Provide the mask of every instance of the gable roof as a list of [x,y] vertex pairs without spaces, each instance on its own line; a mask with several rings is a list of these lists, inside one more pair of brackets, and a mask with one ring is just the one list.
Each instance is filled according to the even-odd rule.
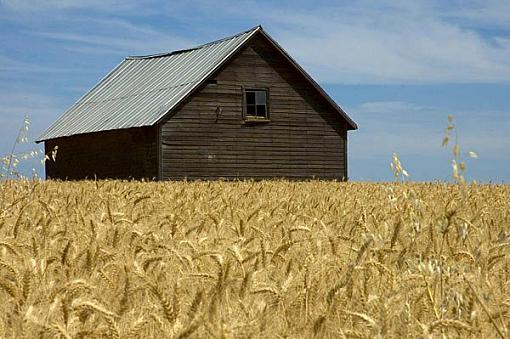
[[127,57],[88,92],[73,105],[38,138],[37,142],[72,135],[111,130],[155,125],[191,94],[245,45],[255,34],[259,32],[285,56],[298,71],[304,75],[319,92],[346,120],[351,130],[358,127],[347,115],[326,93],[261,27],[261,25],[239,34],[189,49],[154,55]]

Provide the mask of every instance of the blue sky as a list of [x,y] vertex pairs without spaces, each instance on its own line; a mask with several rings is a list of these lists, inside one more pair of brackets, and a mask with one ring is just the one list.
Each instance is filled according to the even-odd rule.
[[384,181],[393,178],[389,165],[392,152],[397,152],[413,180],[449,180],[451,152],[440,146],[448,114],[456,117],[461,151],[475,150],[479,155],[478,159],[468,159],[466,177],[485,182],[510,182],[510,1],[506,0],[327,1],[238,1],[66,0],[0,0],[0,150],[0,154],[8,153],[25,113],[32,121],[30,136],[34,139],[66,109],[127,55],[150,54],[189,47],[243,31],[259,24],[295,58],[357,122],[360,128],[349,135],[349,171],[352,180]]

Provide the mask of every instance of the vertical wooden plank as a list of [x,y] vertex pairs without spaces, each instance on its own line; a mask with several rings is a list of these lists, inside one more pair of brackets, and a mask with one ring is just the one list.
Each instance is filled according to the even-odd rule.
[[66,180],[89,179],[97,178],[138,179],[152,179],[158,177],[158,153],[157,128],[153,127],[138,128],[91,133],[49,140],[45,142],[45,152],[51,152],[54,146],[59,145],[56,162],[50,161],[46,163],[47,178]]

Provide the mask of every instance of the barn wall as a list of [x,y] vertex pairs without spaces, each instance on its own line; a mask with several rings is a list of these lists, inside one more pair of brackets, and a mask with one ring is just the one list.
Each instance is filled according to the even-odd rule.
[[56,163],[50,160],[46,161],[46,177],[54,179],[71,180],[97,177],[99,179],[109,178],[126,179],[156,178],[158,174],[157,157],[157,128],[139,128],[100,132],[61,138],[45,141],[46,154],[50,154],[55,145],[58,145]]
[[[227,65],[214,76],[218,84],[208,84],[184,104],[177,113],[161,124],[161,173],[163,179],[198,178],[265,178],[269,177],[343,179],[347,178],[346,161],[346,123],[313,88],[300,73],[295,71],[285,58],[276,54],[272,46],[262,37],[258,36]],[[269,123],[244,123],[242,116],[243,105],[242,86],[249,88],[269,88]],[[216,109],[219,105],[223,112],[217,118]]]

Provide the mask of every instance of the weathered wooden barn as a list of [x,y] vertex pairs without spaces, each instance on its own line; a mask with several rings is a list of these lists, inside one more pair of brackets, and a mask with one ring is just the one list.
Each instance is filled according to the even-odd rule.
[[347,131],[357,129],[356,125],[349,117],[302,68],[259,26],[248,31],[194,48],[156,55],[128,57],[80,99],[40,136],[38,142],[44,142],[47,154],[58,145],[57,161],[46,161],[46,177],[56,179],[104,178],[165,180],[169,179],[262,178],[282,177],[296,179],[316,178],[347,180]]

